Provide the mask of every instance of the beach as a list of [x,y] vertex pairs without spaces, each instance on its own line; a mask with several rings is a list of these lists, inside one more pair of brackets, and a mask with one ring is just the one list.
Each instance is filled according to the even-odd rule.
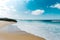
[[14,24],[14,22],[2,21],[0,21],[0,28],[3,27],[13,24]]
[[0,35],[0,40],[46,40],[44,38],[40,37],[27,33],[23,31],[19,32],[11,33],[7,33],[1,32]]
[[20,29],[32,34],[37,35],[37,36],[45,38],[47,40],[60,40],[60,23],[58,21],[57,23],[51,22],[47,21],[49,22],[41,21],[34,21],[30,20],[32,21],[20,21],[17,23],[17,27],[20,28]]
[[[44,38],[36,36],[37,35],[31,34],[30,33],[20,30],[17,26],[11,25],[9,24],[14,24],[12,23],[14,22],[10,23],[6,21],[7,22],[3,21],[0,21],[0,27],[1,25],[0,30],[0,40],[46,40]],[[8,27],[8,25],[9,25],[9,26]]]
[[[0,38],[1,38],[1,36],[3,36],[3,39],[6,38],[6,40],[10,39],[9,40],[14,40],[17,39],[18,36],[18,40],[20,40],[22,38],[22,40],[25,40],[26,39],[26,40],[29,40],[30,39],[30,40],[45,40],[46,39],[46,40],[59,40],[60,39],[60,27],[59,27],[60,25],[59,21],[58,23],[52,23],[52,22],[42,22],[42,21],[18,21],[18,23],[17,24],[9,25],[9,26],[6,26],[0,29],[1,32],[9,32],[6,34],[6,33],[2,33],[0,34]],[[24,39],[24,38],[26,38]],[[20,38],[20,39],[19,38]]]

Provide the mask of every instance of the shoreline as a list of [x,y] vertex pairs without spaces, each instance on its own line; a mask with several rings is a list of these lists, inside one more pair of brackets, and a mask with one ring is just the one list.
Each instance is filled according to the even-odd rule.
[[32,34],[27,33],[23,31],[19,32],[11,33],[7,33],[1,32],[0,34],[0,38],[3,38],[5,40],[46,40],[44,38],[36,36]]

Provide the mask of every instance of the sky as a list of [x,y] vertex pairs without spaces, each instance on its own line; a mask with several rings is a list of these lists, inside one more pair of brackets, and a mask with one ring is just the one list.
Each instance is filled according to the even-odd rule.
[[47,19],[60,19],[60,0],[0,0],[0,17],[4,17],[18,19],[31,19],[35,20],[38,19],[36,20]]

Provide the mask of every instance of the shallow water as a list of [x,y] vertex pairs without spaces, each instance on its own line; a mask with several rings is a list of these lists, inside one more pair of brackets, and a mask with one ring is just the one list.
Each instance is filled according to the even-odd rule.
[[9,32],[24,31],[26,31],[27,32],[35,35],[38,36],[45,38],[47,40],[60,40],[60,23],[59,22],[55,22],[43,21],[38,21],[26,20],[18,20],[18,22],[16,24],[10,25],[0,29],[0,31]]
[[47,40],[60,40],[60,23],[58,21],[57,23],[49,22],[37,21],[25,21],[27,20],[24,21],[18,20],[18,23],[16,24],[18,28],[20,28],[22,30],[30,33],[44,38]]

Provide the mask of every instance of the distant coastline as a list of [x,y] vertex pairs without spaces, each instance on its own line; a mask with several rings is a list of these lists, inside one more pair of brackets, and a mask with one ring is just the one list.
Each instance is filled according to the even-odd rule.
[[5,21],[14,22],[18,22],[14,19],[6,18],[0,18],[0,21]]

